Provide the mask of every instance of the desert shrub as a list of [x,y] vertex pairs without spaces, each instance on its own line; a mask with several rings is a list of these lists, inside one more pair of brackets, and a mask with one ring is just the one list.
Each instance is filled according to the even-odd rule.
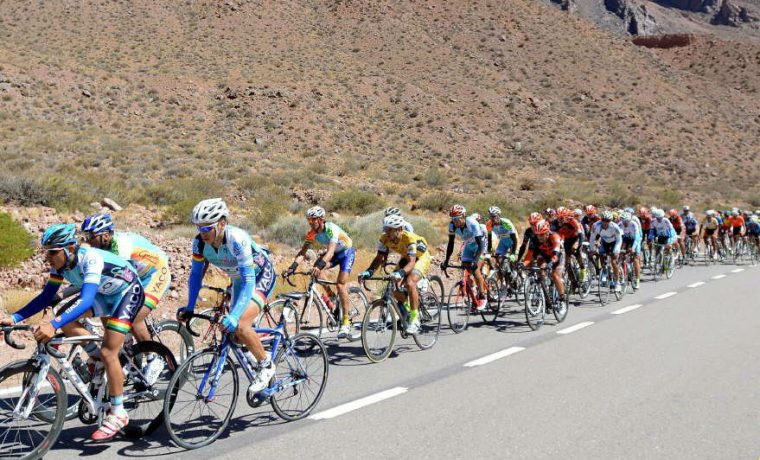
[[147,187],[141,201],[146,205],[156,205],[165,206],[163,219],[170,223],[185,223],[189,221],[192,209],[200,200],[213,197],[208,194],[213,190],[219,190],[220,185],[209,179],[178,178],[161,181]]
[[418,201],[417,206],[422,209],[436,212],[445,210],[450,208],[454,203],[455,198],[451,194],[444,192],[437,192],[435,193],[430,193],[422,196]]
[[9,214],[5,213],[0,213],[0,267],[11,267],[16,266],[33,254],[33,236],[27,232],[23,226],[13,220]]
[[305,221],[302,217],[294,216],[285,216],[280,218],[262,232],[265,239],[275,241],[293,248],[297,248],[302,245],[304,236],[307,230],[307,225]]
[[326,206],[330,211],[336,211],[349,212],[355,214],[365,214],[375,210],[383,206],[383,200],[376,194],[361,190],[355,189],[351,189],[338,192],[332,195]]
[[43,188],[40,181],[26,177],[2,175],[0,178],[0,201],[7,203],[12,202],[22,206],[45,205],[49,205],[51,198],[50,191]]

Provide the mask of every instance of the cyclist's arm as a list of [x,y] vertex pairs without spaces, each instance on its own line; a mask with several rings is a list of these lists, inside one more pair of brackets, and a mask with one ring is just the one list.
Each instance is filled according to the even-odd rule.
[[76,320],[92,307],[99,287],[99,283],[86,282],[82,286],[80,296],[75,305],[65,311],[62,315],[51,322],[52,326],[57,329],[62,327]]
[[491,253],[493,251],[492,246],[493,231],[489,231],[487,234],[487,249],[488,253]]
[[188,282],[188,302],[187,306],[191,309],[195,307],[199,293],[201,289],[206,267],[206,262],[204,257],[200,255],[194,254],[192,260],[191,269]]
[[516,232],[513,231],[509,236],[512,241],[512,244],[509,250],[509,254],[513,254],[516,252],[518,243],[517,236]]
[[20,322],[43,310],[52,301],[60,287],[61,281],[57,279],[49,279],[41,292],[26,305],[10,316],[14,323]]
[[621,250],[622,247],[623,233],[621,228],[617,226],[615,228],[616,236],[615,245],[613,250],[613,254],[618,254]]
[[384,252],[378,251],[375,257],[370,264],[366,271],[373,272],[374,272],[379,265],[387,258],[388,253]]
[[409,275],[412,271],[413,270],[417,260],[416,254],[412,254],[414,255],[407,255],[407,257],[408,263],[403,267],[399,267],[407,274],[405,275]]
[[453,252],[455,235],[453,233],[449,235],[449,238],[446,251],[445,260],[444,264],[448,264],[449,261],[452,253]]
[[328,245],[326,253],[323,255],[321,259],[325,265],[328,265],[334,255],[337,244],[336,242],[330,242]]

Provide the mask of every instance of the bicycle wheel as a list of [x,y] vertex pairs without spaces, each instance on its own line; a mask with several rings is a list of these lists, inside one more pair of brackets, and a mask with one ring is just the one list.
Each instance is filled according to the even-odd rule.
[[303,298],[303,303],[300,309],[300,317],[301,325],[300,330],[309,332],[321,339],[325,325],[324,313],[318,300],[308,295]]
[[[222,333],[219,324],[214,324],[205,319],[194,317],[189,322],[189,326],[201,336],[195,339],[199,340],[199,349],[205,348],[213,343],[219,343],[222,338]],[[199,314],[204,315],[213,316],[216,310],[215,308],[207,308],[199,312]]]
[[329,363],[326,349],[319,339],[309,333],[301,333],[282,341],[275,358],[276,370],[273,382],[270,387],[276,389],[270,400],[273,409],[278,416],[285,420],[292,421],[304,418],[312,411],[322,397],[328,379]]
[[512,279],[510,280],[510,284],[515,300],[516,304],[520,307],[524,307],[525,303],[525,294],[524,285],[525,281],[524,277],[521,272],[514,271],[512,275]]
[[664,272],[663,261],[664,263],[664,255],[661,251],[656,254],[654,258],[653,273],[653,278],[655,282],[659,280],[659,278],[663,276]]
[[531,330],[537,330],[543,325],[545,317],[545,299],[541,288],[538,281],[534,277],[529,277],[525,283],[525,311],[526,319]]
[[255,319],[253,327],[257,328],[276,329],[281,320],[284,325],[284,333],[286,337],[290,337],[294,336],[300,332],[300,316],[296,307],[289,299],[280,298],[270,303]]
[[451,288],[448,299],[447,308],[447,315],[450,328],[456,333],[460,333],[466,329],[469,321],[470,310],[472,309],[471,300],[464,291],[463,282],[461,280]]
[[362,345],[366,355],[371,361],[376,363],[385,360],[392,352],[398,327],[397,322],[397,315],[395,309],[387,302],[383,299],[377,299],[370,306],[365,315],[362,325],[361,337]]
[[568,313],[569,307],[568,296],[566,291],[565,294],[565,298],[561,303],[559,300],[559,295],[556,288],[552,283],[551,293],[550,291],[552,302],[552,311],[557,323],[563,322],[566,318]]
[[189,357],[174,374],[168,386],[167,396],[164,401],[163,410],[165,426],[172,440],[179,446],[186,449],[195,449],[210,444],[224,432],[235,409],[239,391],[239,377],[231,359],[227,356],[212,399],[208,399],[212,379],[211,375],[217,368],[219,356],[218,350],[203,350]]
[[[0,451],[0,458],[29,459],[40,459],[55,444],[61,432],[67,408],[65,387],[60,375],[54,368],[50,368],[35,400],[30,401],[26,390],[30,389],[38,375],[35,360],[13,362],[3,367],[0,373],[0,437],[2,449]],[[20,401],[24,409],[30,402],[33,404],[29,417],[16,416],[12,413]]]
[[430,288],[435,295],[438,300],[442,303],[445,298],[444,285],[442,280],[440,276],[436,275],[428,275],[428,279],[430,284]]
[[664,259],[665,267],[664,266],[665,273],[664,271],[666,279],[671,279],[675,271],[676,267],[675,255],[671,254]]
[[133,438],[149,435],[157,429],[163,421],[163,406],[169,382],[177,368],[177,364],[173,354],[168,348],[158,342],[146,341],[135,344],[132,348],[131,356],[127,357],[125,353],[120,354],[121,365],[125,369],[124,398],[124,407],[129,415],[129,424],[123,429],[126,435]]
[[414,340],[420,349],[429,349],[436,343],[439,335],[441,323],[441,318],[440,303],[433,292],[429,291],[420,294],[420,299],[418,315],[420,322],[420,328],[418,333],[413,335]]
[[356,330],[360,333],[364,317],[368,308],[369,303],[362,289],[353,285],[352,287],[349,287],[349,300],[350,306],[348,311],[349,321],[351,328],[351,333],[347,339],[351,341],[355,340],[354,334]]
[[491,324],[495,323],[499,315],[502,293],[502,284],[501,279],[497,276],[490,276],[487,280],[487,307],[480,313],[483,321]]
[[608,269],[605,265],[601,270],[597,279],[597,287],[598,295],[601,305],[605,305],[609,302],[610,286],[610,274]]
[[189,356],[194,353],[194,343],[192,335],[189,332],[182,324],[175,320],[163,320],[154,326],[152,340],[153,340],[165,346],[173,353],[177,363],[180,364]]

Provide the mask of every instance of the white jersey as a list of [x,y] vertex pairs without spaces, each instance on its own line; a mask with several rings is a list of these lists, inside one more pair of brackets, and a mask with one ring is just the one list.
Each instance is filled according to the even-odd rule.
[[605,243],[615,243],[615,250],[617,253],[622,245],[622,239],[623,231],[618,225],[613,222],[609,223],[606,229],[603,226],[602,220],[595,222],[592,228],[590,242],[592,250],[595,250],[597,246],[597,239],[600,238]]

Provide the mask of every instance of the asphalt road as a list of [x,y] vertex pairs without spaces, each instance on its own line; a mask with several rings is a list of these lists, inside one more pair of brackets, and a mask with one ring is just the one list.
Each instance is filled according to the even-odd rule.
[[760,454],[760,361],[758,357],[760,323],[757,267],[711,266],[679,269],[672,280],[642,283],[641,291],[604,307],[592,302],[572,307],[565,322],[557,326],[551,320],[535,333],[526,327],[522,310],[514,309],[492,326],[474,321],[466,332],[456,336],[446,327],[434,349],[420,352],[412,340],[397,342],[398,355],[381,364],[369,364],[358,342],[340,345],[328,338],[331,361],[329,382],[324,397],[310,419],[284,424],[268,406],[253,410],[241,398],[228,432],[211,446],[188,453],[174,447],[162,427],[153,437],[135,442],[122,439],[99,445],[85,441],[93,428],[70,421],[48,458],[99,457],[243,458],[262,455],[289,458],[456,458],[478,456],[489,458],[758,458]]

